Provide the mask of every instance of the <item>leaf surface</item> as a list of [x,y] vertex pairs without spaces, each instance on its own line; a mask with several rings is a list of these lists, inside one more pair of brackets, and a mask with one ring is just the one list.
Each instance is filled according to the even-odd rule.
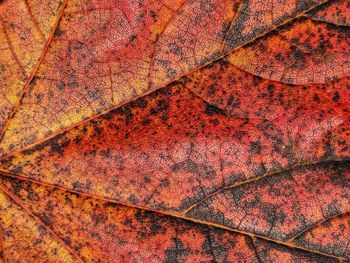
[[[324,0],[302,1],[287,1],[283,4],[276,1],[268,1],[267,5],[263,5],[258,1],[234,1],[230,0],[218,1],[213,0],[207,1],[198,0],[192,1],[179,0],[175,1],[161,0],[142,4],[138,1],[130,0],[120,5],[110,1],[69,1],[67,6],[61,13],[60,22],[40,64],[20,105],[16,110],[16,114],[9,122],[1,144],[3,154],[16,148],[22,147],[51,135],[56,134],[88,118],[127,102],[177,79],[188,72],[204,65],[240,46],[252,41],[257,37],[325,2]],[[235,33],[241,28],[246,28],[240,36]],[[266,18],[259,16],[266,13]],[[7,0],[12,7],[11,0]]]
[[0,8],[0,48],[1,52],[0,63],[0,79],[1,83],[0,106],[0,130],[6,129],[7,120],[11,117],[13,112],[20,102],[24,90],[29,84],[32,79],[43,56],[52,36],[52,30],[58,22],[62,8],[62,2],[51,0],[38,1],[30,0],[28,1],[18,0],[12,1],[2,1]]
[[0,4],[0,70],[2,92],[0,96],[0,174],[0,262],[205,262],[310,262],[345,262],[350,259],[349,243],[350,183],[350,62],[349,1],[266,1],[244,0],[112,1],[76,0],[70,1],[2,0]]
[[[53,254],[48,256],[62,255],[60,249],[71,251],[69,255],[74,262],[94,262],[97,258],[104,262],[112,262],[116,259],[122,262],[127,262],[131,258],[136,262],[181,262],[192,261],[210,262],[214,261],[225,262],[257,262],[266,258],[284,257],[305,262],[333,262],[334,259],[300,249],[293,251],[282,245],[277,245],[267,241],[220,229],[209,226],[199,225],[188,221],[138,209],[132,208],[71,193],[54,188],[44,187],[33,183],[10,179],[3,179],[1,187],[2,191],[1,207],[0,214],[5,217],[13,215],[11,209],[6,209],[6,202],[10,197],[23,207],[27,213],[41,221],[41,234],[45,236],[49,230],[57,239],[65,242],[56,248],[54,243],[49,244]],[[31,244],[30,237],[24,236],[16,247],[16,254],[7,255],[9,260],[25,255],[35,259],[40,257],[40,251],[35,250],[28,253],[26,245]],[[10,247],[13,236],[12,232],[6,232],[5,248]],[[57,262],[67,262],[65,258],[58,258]],[[20,218],[12,218],[18,222],[22,223]],[[52,260],[49,256],[46,260]]]

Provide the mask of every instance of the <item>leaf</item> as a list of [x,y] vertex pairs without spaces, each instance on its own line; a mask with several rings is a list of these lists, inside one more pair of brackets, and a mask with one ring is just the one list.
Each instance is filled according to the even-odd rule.
[[348,191],[350,174],[348,169],[349,163],[347,162],[343,164],[331,166],[327,165],[314,165],[300,169],[296,169],[282,174],[277,177],[269,177],[255,182],[221,190],[215,193],[191,207],[187,214],[192,217],[221,224],[270,237],[276,240],[288,241],[311,227],[321,221],[345,213],[349,210],[349,196]]
[[[69,1],[67,6],[60,14],[61,21],[56,27],[53,39],[33,77],[30,88],[26,89],[26,94],[16,112],[15,117],[10,120],[2,141],[3,154],[16,148],[25,146],[50,135],[59,133],[85,119],[125,103],[154,89],[158,88],[244,44],[254,40],[259,35],[264,34],[281,24],[326,1],[325,0],[301,1],[291,1],[286,5],[278,4],[278,8],[274,9],[274,1],[270,1],[268,5],[261,5],[259,1],[235,1],[229,0],[189,1],[181,0],[175,1],[161,0],[139,5],[139,1],[128,1],[121,5],[108,1],[89,1]],[[259,22],[261,11],[269,17],[264,23]],[[235,34],[241,27],[245,27],[250,33]],[[268,6],[275,11],[265,11]],[[247,15],[248,9],[251,16]]]
[[0,58],[0,75],[2,80],[0,162],[0,259],[5,262],[279,262],[333,262],[350,260],[349,242],[350,230],[350,153],[349,18],[349,1],[259,1],[251,0],[135,1],[131,0],[122,2],[77,0],[60,2],[48,1],[3,0],[0,4],[1,32],[0,46],[5,55]]
[[322,21],[342,26],[349,26],[350,23],[348,13],[350,8],[349,3],[348,1],[337,0],[335,1],[331,1],[327,3],[323,6],[314,9],[305,15],[317,21]]
[[2,1],[0,8],[1,17],[0,24],[0,47],[1,51],[0,66],[1,93],[0,98],[0,130],[5,129],[7,120],[11,117],[11,113],[19,102],[24,90],[30,83],[37,69],[37,67],[52,37],[52,31],[58,21],[62,7],[60,2],[48,0],[42,1],[27,1],[16,0],[12,1]]
[[300,246],[305,247],[311,249],[316,249],[325,253],[329,252],[333,253],[338,256],[349,255],[349,249],[347,245],[346,245],[348,241],[346,237],[349,226],[349,214],[344,214],[344,215],[336,217],[328,221],[327,221],[295,239],[295,243]]
[[[293,251],[280,245],[275,245],[269,242],[234,233],[209,226],[200,225],[180,219],[159,214],[78,195],[54,188],[49,188],[28,182],[4,179],[2,181],[2,190],[8,197],[1,198],[0,209],[1,213],[9,216],[13,215],[13,209],[16,214],[20,212],[27,213],[23,218],[27,220],[36,217],[40,223],[39,230],[47,239],[54,237],[61,242],[60,246],[49,245],[52,250],[46,255],[41,255],[39,250],[29,251],[30,258],[34,260],[40,258],[43,262],[53,260],[66,262],[70,260],[74,262],[99,260],[109,262],[117,259],[123,262],[131,259],[140,262],[206,261],[259,262],[259,258],[282,256],[310,262],[317,262],[321,260],[332,262],[332,259],[300,250]],[[33,241],[24,235],[15,246],[16,255],[7,255],[20,257],[25,255],[28,259],[27,245]],[[15,234],[24,232],[5,231],[6,238],[11,240]],[[16,207],[6,209],[6,205],[10,198],[16,202]],[[71,252],[64,258],[56,257],[64,254],[60,251]],[[8,229],[18,222],[13,221]]]
[[259,39],[253,46],[244,47],[230,56],[229,59],[234,65],[248,72],[261,77],[286,83],[295,84],[324,83],[331,80],[348,76],[350,70],[349,51],[349,41],[347,36],[349,33],[349,29],[340,27],[327,23],[315,22],[309,19],[303,19],[297,21],[291,25],[287,25],[271,36]]

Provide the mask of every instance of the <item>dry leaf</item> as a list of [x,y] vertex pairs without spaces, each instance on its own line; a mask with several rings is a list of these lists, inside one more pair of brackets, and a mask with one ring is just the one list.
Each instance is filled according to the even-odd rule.
[[74,0],[1,0],[0,5],[0,130],[0,259],[4,262],[344,262],[350,259],[350,3],[346,0],[175,0],[140,1]]

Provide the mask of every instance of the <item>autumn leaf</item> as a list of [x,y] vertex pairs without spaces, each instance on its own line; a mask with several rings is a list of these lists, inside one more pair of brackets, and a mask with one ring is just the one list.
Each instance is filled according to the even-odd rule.
[[0,261],[7,262],[346,262],[350,260],[350,3],[346,0],[289,0],[285,1],[231,0],[162,0],[154,1],[58,0],[2,0],[0,4],[0,86]]

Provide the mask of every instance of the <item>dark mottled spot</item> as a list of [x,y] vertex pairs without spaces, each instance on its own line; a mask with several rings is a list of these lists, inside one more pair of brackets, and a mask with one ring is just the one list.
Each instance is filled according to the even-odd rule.
[[132,220],[130,218],[126,218],[126,219],[122,221],[122,224],[126,226],[131,226],[132,224]]
[[253,78],[253,82],[254,86],[258,86],[260,84],[261,80],[261,78],[257,76],[254,75]]
[[115,237],[116,235],[117,227],[113,224],[108,224],[104,229],[104,231],[107,235],[111,237]]
[[79,50],[83,48],[84,44],[82,42],[78,41],[75,47],[75,49]]
[[198,170],[197,164],[196,164],[191,160],[188,160],[175,164],[171,167],[172,171],[176,172],[179,171],[183,171],[193,173],[197,172]]
[[167,72],[167,77],[169,77],[170,78],[175,76],[176,75],[176,71],[173,69],[168,69]]
[[134,101],[132,101],[130,105],[132,106],[130,107],[135,107],[144,109],[145,108],[146,108],[148,104],[146,99],[142,97],[143,98],[140,98]]
[[66,245],[71,245],[71,241],[70,237],[65,237],[63,240]]
[[268,88],[269,96],[271,97],[273,95],[275,86],[273,84],[269,84],[267,88]]
[[304,69],[306,64],[305,61],[305,55],[302,51],[298,49],[293,46],[292,49],[293,54],[295,61],[295,62],[291,67],[295,69]]
[[65,87],[65,83],[63,81],[59,81],[59,84],[58,82],[57,87],[59,91],[63,91]]
[[101,157],[102,155],[102,157],[110,159],[111,155],[111,151],[110,148],[107,148],[107,150],[101,150],[99,153]]
[[125,115],[125,122],[127,125],[130,124],[133,117],[133,115],[132,110],[131,110],[129,105],[127,106],[125,106],[120,108],[115,111],[119,114]]
[[217,84],[212,84],[210,85],[209,85],[207,93],[208,96],[212,96],[215,95],[216,92],[218,87]]
[[24,169],[20,166],[16,166],[12,168],[11,168],[10,172],[16,174],[21,174],[22,173],[22,169]]
[[40,77],[34,76],[33,77],[30,82],[29,84],[29,88],[30,88],[34,87],[39,78]]
[[343,210],[342,204],[341,206],[336,199],[335,201],[334,199],[334,201],[327,205],[326,209],[325,210],[326,216],[330,217],[340,214]]
[[282,55],[279,53],[275,55],[275,59],[278,61],[282,61],[283,59]]
[[47,230],[43,225],[39,225],[38,229],[40,234],[42,235],[46,235],[47,234]]
[[150,110],[150,114],[154,115],[160,112],[167,110],[169,108],[169,104],[168,101],[163,100],[159,100],[157,103],[157,107]]
[[137,36],[136,35],[132,35],[131,37],[130,35],[130,42],[132,42],[137,39]]
[[106,215],[102,214],[95,214],[92,216],[92,220],[93,220],[95,225],[96,225],[106,220],[107,216],[106,218]]
[[150,214],[147,214],[149,221],[150,219],[151,224],[150,229],[152,234],[157,234],[161,228],[161,225],[159,221],[160,221],[158,216],[153,213],[148,213]]
[[319,94],[315,94],[313,97],[313,99],[315,102],[320,103],[320,99],[318,95]]
[[51,140],[50,143],[50,147],[51,153],[50,151],[51,155],[53,153],[57,153],[62,156],[63,156],[64,151],[62,145],[59,144],[57,140]]
[[166,178],[167,179],[165,179],[161,182],[160,187],[164,188],[168,188],[170,185],[170,180]]
[[222,110],[212,105],[208,104],[206,104],[205,113],[208,115],[213,115],[217,114],[224,115],[225,117],[225,112]]
[[184,258],[190,251],[190,249],[186,248],[185,249],[183,242],[178,238],[177,237],[173,238],[173,240],[174,244],[173,247],[165,251],[166,257],[165,261],[163,261],[167,263],[180,262],[184,262],[185,258]]
[[283,224],[287,216],[286,215],[286,214],[281,211],[278,211],[278,208],[276,207],[265,206],[263,210],[265,214],[265,217],[264,217],[267,221],[270,227],[273,227],[277,225]]
[[218,245],[214,246],[212,243],[214,242],[211,239],[210,234],[209,232],[208,237],[203,243],[202,246],[203,252],[204,250],[207,255],[218,255],[220,257],[224,252],[228,252],[226,251],[224,251],[226,247]]
[[52,226],[52,224],[53,224],[51,220],[46,214],[42,213],[43,214],[39,214],[41,215],[39,216],[41,220],[44,224],[48,226]]
[[349,187],[350,185],[350,180],[348,179],[346,179],[346,177],[343,172],[339,172],[331,174],[330,178],[333,184],[333,185],[338,186],[345,188]]
[[141,22],[144,17],[145,17],[146,13],[144,12],[141,13],[136,17],[136,21],[139,22]]
[[219,121],[216,119],[210,120],[210,122],[215,126],[219,125]]
[[60,31],[62,30],[58,27],[57,27],[54,33],[55,38],[56,37],[58,37],[62,36],[63,32],[64,31]]
[[145,126],[146,126],[151,123],[151,120],[150,119],[146,119],[142,121],[142,125]]
[[237,172],[239,173],[234,173],[230,174],[227,176],[228,184],[231,184],[245,180],[246,178],[245,174],[242,172]]
[[231,94],[231,97],[230,95],[227,101],[227,105],[230,106],[230,110],[233,110],[239,108],[240,104],[240,100],[238,98],[234,98]]
[[266,169],[263,163],[262,163],[258,165],[253,167],[252,169],[252,173],[256,176],[259,177],[257,176],[261,176],[265,174],[266,173]]
[[335,102],[339,101],[340,97],[339,93],[340,92],[336,91],[333,96],[333,101],[335,101]]
[[36,103],[38,104],[42,101],[42,97],[43,97],[42,93],[37,93],[36,96]]
[[133,194],[131,194],[128,199],[132,204],[137,204],[139,201],[139,199]]
[[262,43],[261,42],[258,46],[259,48],[262,52],[266,52],[267,51],[267,47]]
[[89,181],[88,181],[85,183],[81,183],[77,181],[73,181],[71,185],[72,185],[73,189],[84,190],[90,190],[92,185],[93,184]]
[[152,10],[151,9],[150,14],[153,20],[156,20],[157,16],[157,14]]
[[92,232],[91,235],[93,238],[99,238],[100,236],[101,235],[97,232]]
[[249,150],[250,154],[255,155],[261,154],[261,145],[259,141],[255,141],[257,142],[253,142],[250,144],[250,148]]

